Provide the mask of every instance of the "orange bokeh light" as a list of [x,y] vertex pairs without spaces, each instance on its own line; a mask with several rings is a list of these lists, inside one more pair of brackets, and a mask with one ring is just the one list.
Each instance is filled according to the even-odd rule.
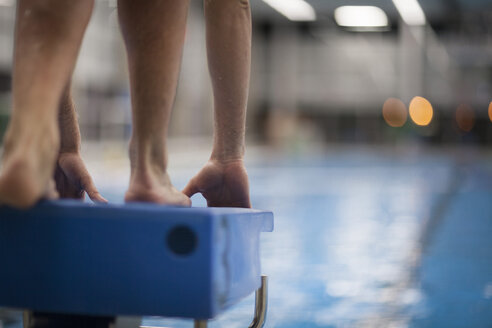
[[404,125],[407,119],[407,111],[406,107],[402,101],[396,98],[388,98],[385,102],[383,106],[382,113],[384,119],[387,124],[392,127],[400,127]]
[[488,113],[490,121],[492,121],[492,102],[490,102],[488,108]]
[[433,110],[432,106],[428,100],[422,97],[417,96],[412,99],[409,106],[409,113],[411,118],[414,123],[420,126],[428,126],[431,121],[433,117]]
[[[475,123],[475,115],[473,110],[470,106],[462,104],[457,108],[457,109],[455,114],[456,122],[460,130],[467,132],[471,131]],[[490,109],[489,112],[490,114]]]

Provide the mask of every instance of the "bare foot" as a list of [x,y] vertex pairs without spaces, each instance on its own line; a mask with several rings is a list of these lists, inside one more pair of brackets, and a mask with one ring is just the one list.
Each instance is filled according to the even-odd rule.
[[5,140],[5,148],[2,162],[3,166],[0,172],[0,204],[5,204],[16,207],[24,208],[32,206],[39,200],[44,197],[51,198],[57,196],[53,192],[52,177],[59,146],[58,128],[54,125],[49,127],[42,123],[36,122],[37,125],[26,128],[27,124],[24,125],[22,129],[11,127],[7,133]]
[[129,188],[125,195],[125,202],[149,202],[163,204],[185,206],[191,206],[191,200],[186,195],[174,188],[167,173],[159,175],[148,172],[138,172],[132,174]]

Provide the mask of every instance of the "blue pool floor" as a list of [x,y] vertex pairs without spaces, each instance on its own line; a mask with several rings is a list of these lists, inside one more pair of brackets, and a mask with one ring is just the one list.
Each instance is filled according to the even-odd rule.
[[[275,212],[275,232],[262,235],[262,271],[270,277],[268,327],[492,327],[492,161],[489,157],[466,150],[449,152],[417,152],[397,156],[393,152],[361,151],[340,152],[254,161],[248,165],[253,206]],[[254,299],[252,295],[211,322],[210,327],[247,327],[252,318]],[[174,327],[192,327],[190,320],[146,317],[143,323],[147,326]],[[103,188],[102,192],[112,200],[121,202],[123,191]],[[186,184],[185,173],[173,181],[179,188]],[[195,206],[204,206],[204,200],[197,196],[192,199]]]

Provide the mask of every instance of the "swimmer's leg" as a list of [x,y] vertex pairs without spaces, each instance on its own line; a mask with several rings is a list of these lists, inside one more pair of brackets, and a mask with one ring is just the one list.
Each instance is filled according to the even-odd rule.
[[61,0],[19,0],[17,9],[13,73],[13,111],[5,139],[4,147],[3,166],[0,175],[0,203],[21,207],[31,206],[48,192],[59,148],[58,107],[62,92],[73,70],[84,32],[90,17],[94,0],[69,1]]
[[183,192],[189,196],[199,192],[206,198],[208,206],[251,207],[248,178],[243,161],[245,146],[245,124],[250,72],[251,44],[251,18],[249,0],[204,0],[208,62],[213,87],[215,119],[213,150],[209,161],[199,173],[189,181]]
[[250,76],[251,48],[251,18],[249,0],[205,0],[204,4],[206,23],[206,39],[209,69],[213,87],[215,114],[214,145],[212,158],[217,159],[233,160],[242,159],[244,154],[245,122]]
[[130,146],[131,175],[129,188],[125,196],[125,201],[144,201],[169,204],[190,205],[190,199],[173,187],[167,173],[166,137],[169,119],[174,100],[178,78],[184,40],[187,15],[189,0],[146,1],[118,0],[118,10],[120,23],[127,50],[130,80],[133,116],[133,128]]

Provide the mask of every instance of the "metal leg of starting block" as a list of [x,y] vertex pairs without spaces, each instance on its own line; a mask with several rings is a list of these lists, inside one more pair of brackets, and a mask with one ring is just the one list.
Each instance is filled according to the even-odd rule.
[[30,324],[31,312],[26,310],[24,311],[23,312],[23,328],[29,328]]
[[265,325],[268,303],[268,277],[264,275],[261,278],[261,284],[260,288],[256,290],[255,295],[255,309],[254,318],[252,322],[248,328],[261,328]]
[[207,328],[207,325],[208,321],[206,320],[194,320],[194,328]]
[[[267,311],[268,301],[268,277],[264,275],[261,278],[261,284],[260,288],[256,290],[255,295],[255,307],[254,318],[252,322],[249,326],[249,328],[261,328],[265,325]],[[194,320],[194,328],[207,328],[207,320]]]

